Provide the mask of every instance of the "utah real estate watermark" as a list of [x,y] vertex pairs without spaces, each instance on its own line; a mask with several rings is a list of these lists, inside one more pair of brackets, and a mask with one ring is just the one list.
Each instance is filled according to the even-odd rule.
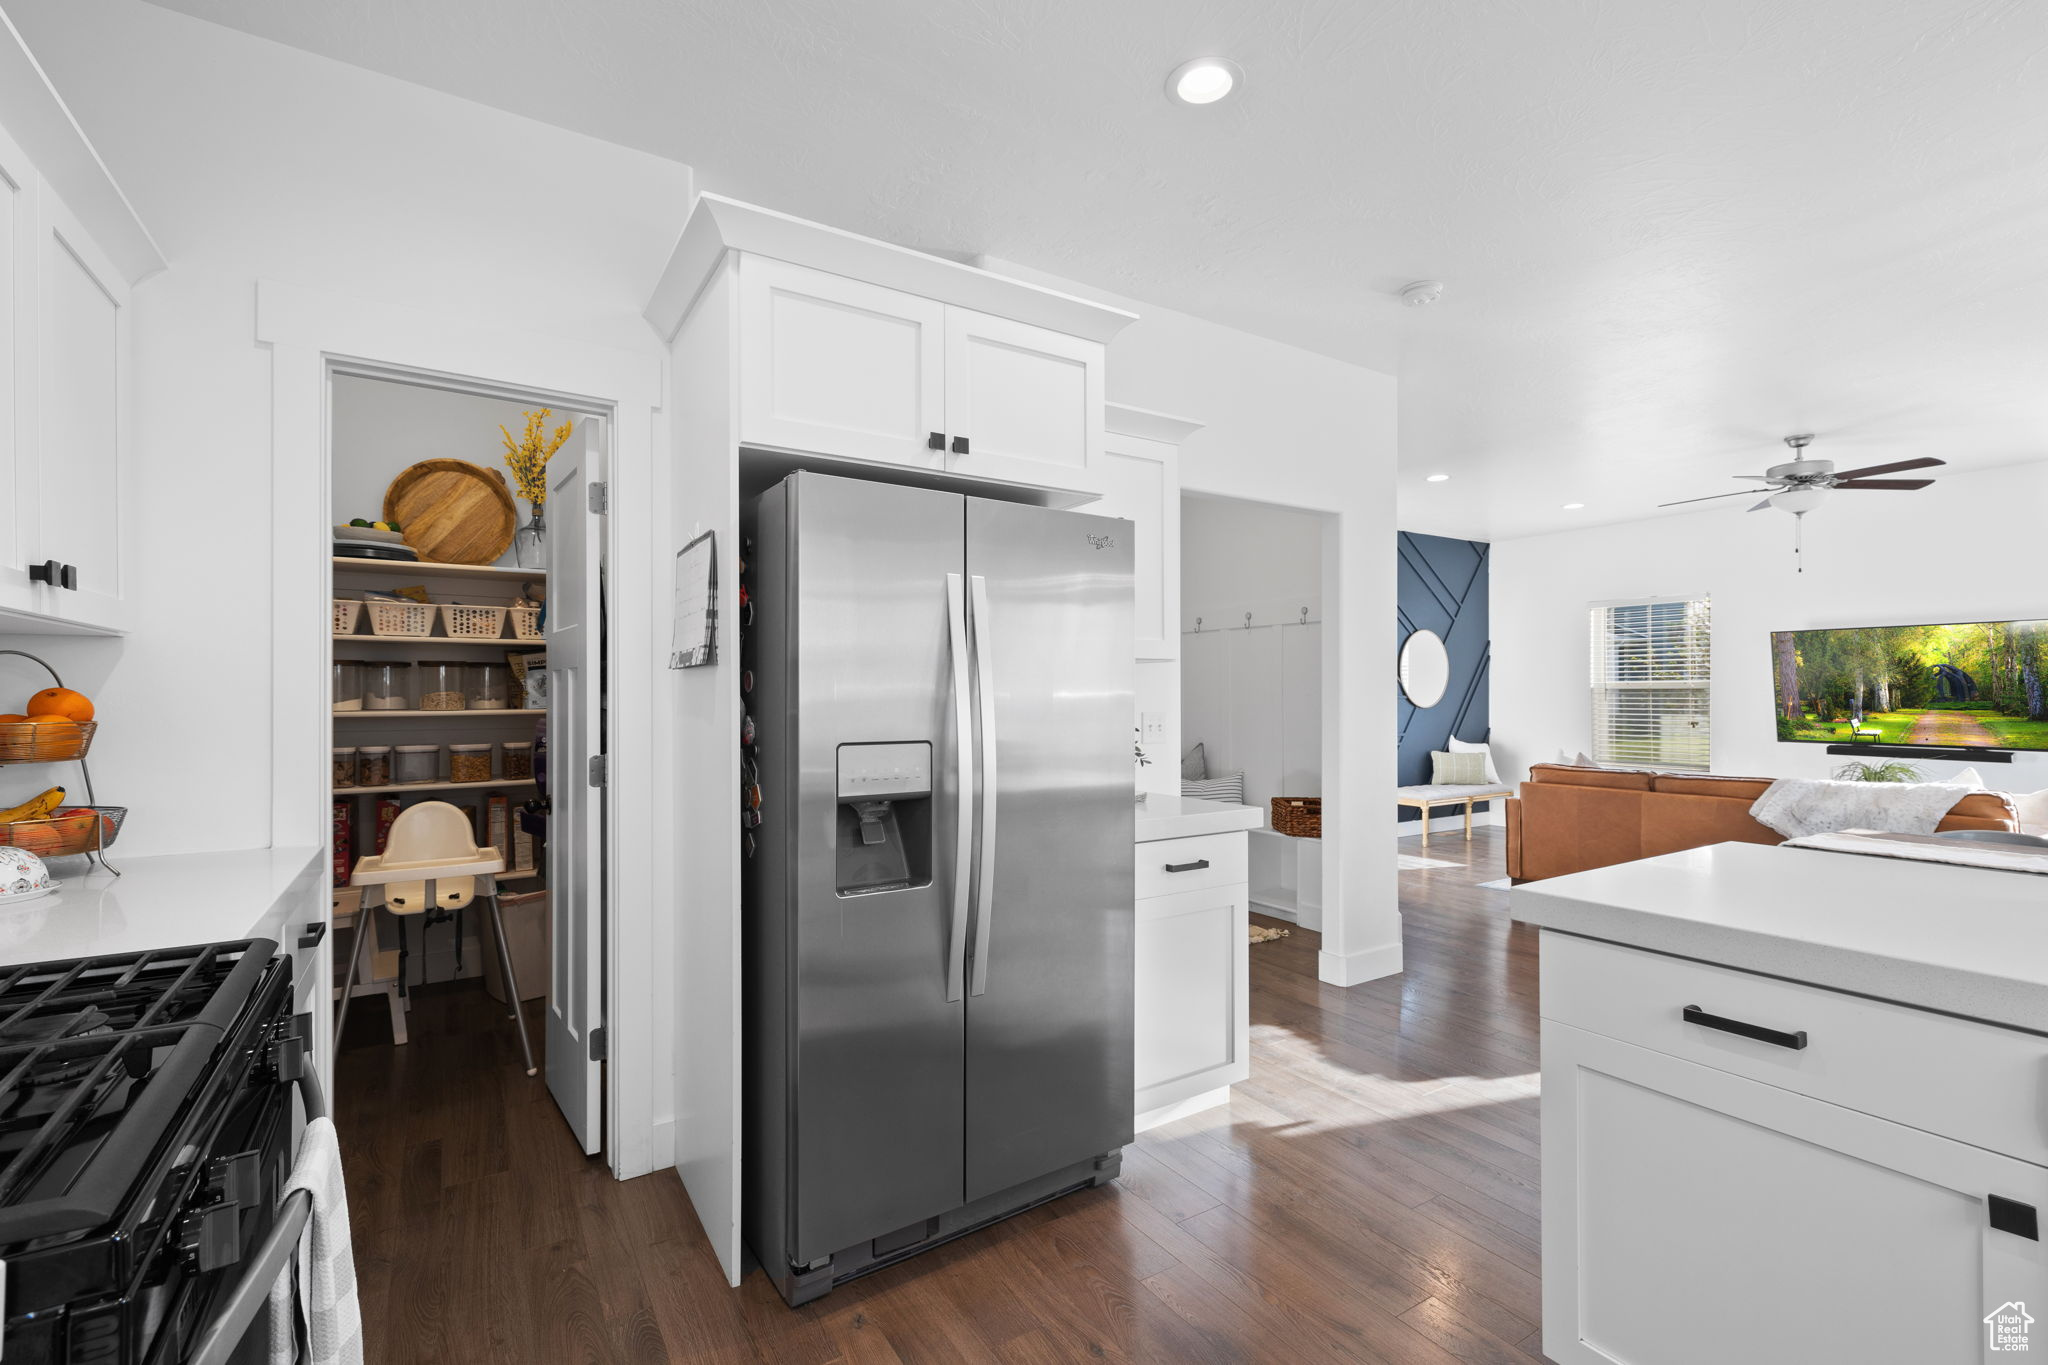
[[1987,1332],[1987,1347],[1988,1351],[2023,1353],[2029,1351],[2029,1330],[2034,1321],[2023,1301],[2009,1301],[1987,1314],[1983,1319]]

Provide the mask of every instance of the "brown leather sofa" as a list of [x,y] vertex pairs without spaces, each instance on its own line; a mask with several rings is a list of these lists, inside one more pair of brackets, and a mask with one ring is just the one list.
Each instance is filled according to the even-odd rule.
[[[1606,770],[1542,763],[1533,767],[1517,798],[1505,801],[1508,875],[1515,882],[1533,881],[1721,842],[1782,843],[1783,837],[1749,816],[1749,807],[1771,783],[1769,779]],[[1941,822],[1938,829],[2017,829],[2017,813],[2002,792],[1980,792],[1964,797]]]

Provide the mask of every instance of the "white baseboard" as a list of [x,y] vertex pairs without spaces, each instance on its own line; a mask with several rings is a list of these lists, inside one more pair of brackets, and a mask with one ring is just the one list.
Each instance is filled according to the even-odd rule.
[[[1462,804],[1453,814],[1433,816],[1429,822],[1432,835],[1448,832],[1462,835],[1464,820]],[[1505,814],[1500,801],[1495,801],[1486,809],[1475,809],[1473,816],[1473,828],[1505,824]],[[1396,836],[1401,837],[1419,835],[1422,831],[1422,820],[1396,820]]]
[[1223,1086],[1135,1115],[1134,1131],[1142,1132],[1186,1116],[1228,1103],[1231,1087]]
[[1318,957],[1318,975],[1321,982],[1347,987],[1399,973],[1403,967],[1402,946],[1397,942],[1346,954],[1321,951]]

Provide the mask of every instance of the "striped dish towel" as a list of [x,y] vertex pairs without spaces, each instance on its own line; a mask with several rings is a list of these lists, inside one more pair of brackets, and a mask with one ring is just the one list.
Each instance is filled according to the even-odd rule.
[[[312,1215],[288,1272],[280,1276],[270,1298],[269,1365],[363,1365],[362,1327],[345,1190],[336,1130],[331,1120],[322,1117],[307,1124],[299,1155],[282,1195],[304,1190],[312,1196]],[[302,1340],[306,1348],[303,1358],[298,1350]]]

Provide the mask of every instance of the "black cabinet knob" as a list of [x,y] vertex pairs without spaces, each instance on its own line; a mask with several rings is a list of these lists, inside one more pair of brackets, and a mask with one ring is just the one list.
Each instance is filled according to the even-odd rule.
[[66,564],[61,566],[60,587],[69,590],[76,590],[78,586],[78,578],[76,566]]
[[933,431],[928,435],[928,449],[935,450],[943,450],[945,446],[945,436],[943,432]]
[[953,453],[964,455],[969,453],[969,439],[964,436],[956,436],[952,438],[951,449]]
[[297,947],[302,950],[314,948],[324,939],[329,927],[327,921],[315,921],[306,923],[306,932],[299,937]]
[[60,583],[63,567],[58,561],[48,560],[41,564],[30,566],[28,572],[32,582],[47,583],[57,587]]

